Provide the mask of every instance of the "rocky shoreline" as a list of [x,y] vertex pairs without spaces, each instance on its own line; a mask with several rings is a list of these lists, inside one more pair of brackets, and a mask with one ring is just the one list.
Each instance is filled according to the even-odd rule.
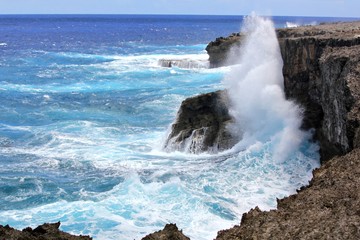
[[[277,34],[283,60],[284,89],[286,98],[294,101],[302,106],[304,117],[302,125],[302,129],[314,131],[313,139],[319,143],[322,166],[313,172],[313,178],[307,187],[303,187],[297,194],[278,200],[277,210],[263,211],[256,207],[243,215],[240,225],[227,230],[218,231],[217,240],[254,239],[360,239],[360,194],[359,190],[360,178],[360,41],[360,21],[350,23],[339,23],[283,29],[278,29]],[[218,38],[209,44],[206,49],[208,53],[211,67],[219,67],[233,64],[226,59],[232,48],[241,45],[242,34],[232,34],[231,36]],[[188,107],[185,100],[178,113],[178,121],[174,124],[178,133],[185,129],[190,137],[191,132],[198,131],[197,124],[193,123],[191,130],[188,125],[179,126],[183,120],[180,113]],[[206,115],[215,110],[211,109],[206,113],[201,113]],[[201,102],[196,108],[202,108]],[[215,144],[210,142],[208,148]],[[204,95],[197,96],[200,100]],[[196,102],[196,96],[191,101]]]
[[[302,128],[314,130],[314,140],[319,141],[322,166],[313,172],[313,178],[307,187],[303,187],[297,194],[278,200],[277,210],[263,211],[256,207],[243,215],[240,225],[227,230],[220,231],[216,239],[220,240],[251,239],[360,239],[360,193],[359,189],[360,179],[360,21],[349,23],[339,23],[283,29],[278,29],[277,34],[284,63],[283,71],[285,96],[303,106],[304,117]],[[216,92],[185,100],[179,111],[177,121],[169,138],[181,143],[193,134],[197,134],[197,138],[208,144],[200,151],[205,151],[217,144],[226,148],[231,146],[231,140],[223,125],[232,120],[227,114],[226,102],[218,101],[223,93]],[[226,38],[219,38],[209,44],[207,48],[210,58],[210,67],[217,67],[232,64],[226,60],[231,47],[241,45],[242,34],[234,34]],[[39,231],[30,229],[23,229],[23,237],[18,231],[7,226],[0,226],[0,239],[78,239],[74,238],[51,237],[46,235],[35,238]],[[188,239],[175,225],[169,224],[161,231],[148,235],[142,239]],[[207,129],[213,129],[208,132],[203,128],[205,120]],[[195,115],[200,110],[202,116]],[[79,239],[91,239],[81,236]],[[198,149],[194,144],[194,152]],[[55,227],[58,232],[59,223]]]

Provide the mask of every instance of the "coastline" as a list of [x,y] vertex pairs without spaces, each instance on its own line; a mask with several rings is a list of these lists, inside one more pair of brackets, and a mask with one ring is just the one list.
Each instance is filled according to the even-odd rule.
[[[305,108],[306,119],[303,125],[305,129],[313,128],[318,129],[314,136],[316,141],[322,141],[322,160],[323,164],[319,169],[314,171],[314,177],[309,186],[304,188],[297,194],[278,201],[278,210],[262,213],[257,207],[244,215],[240,225],[228,230],[220,231],[217,239],[225,239],[264,238],[288,239],[296,237],[309,238],[335,236],[339,238],[358,239],[360,234],[359,227],[360,220],[358,211],[360,195],[356,191],[359,185],[359,161],[358,116],[358,80],[360,75],[358,60],[360,46],[359,23],[355,23],[357,30],[348,32],[341,24],[328,33],[323,29],[325,25],[279,30],[278,34],[282,51],[285,56],[284,63],[287,64],[284,70],[286,96],[291,99],[296,98]],[[340,82],[340,85],[319,84],[318,79],[322,80],[331,79],[335,82]],[[332,112],[333,106],[326,103],[334,103],[334,98],[342,111]],[[325,122],[329,125],[322,126],[324,119],[317,121],[326,115],[322,109],[329,109],[327,120]],[[329,90],[342,88],[338,93],[334,93]],[[348,77],[354,79],[350,84],[344,84],[349,81]],[[292,81],[306,78],[307,76],[307,81]],[[324,94],[324,101],[317,97]],[[178,231],[176,227],[170,229],[174,232]],[[335,134],[340,129],[340,136]],[[339,158],[335,155],[345,155]],[[303,93],[312,93],[312,96]],[[307,221],[311,215],[311,221]],[[323,233],[327,235],[315,235]],[[340,117],[345,115],[346,119]],[[319,111],[320,106],[323,112]],[[349,27],[352,23],[347,23]],[[324,93],[328,91],[328,96]]]
[[[269,211],[262,211],[257,207],[244,214],[240,224],[226,230],[219,231],[216,240],[255,239],[360,239],[360,194],[357,190],[360,184],[360,90],[360,22],[337,23],[281,29],[276,30],[284,63],[283,71],[284,79],[284,89],[286,98],[296,102],[304,108],[303,130],[313,130],[313,139],[320,144],[321,166],[313,171],[313,177],[308,186],[304,186],[294,195],[278,200],[277,209]],[[233,64],[226,59],[232,47],[241,45],[241,41],[244,36],[240,34],[233,34],[228,37],[219,37],[207,46],[210,62],[210,67],[214,68]]]

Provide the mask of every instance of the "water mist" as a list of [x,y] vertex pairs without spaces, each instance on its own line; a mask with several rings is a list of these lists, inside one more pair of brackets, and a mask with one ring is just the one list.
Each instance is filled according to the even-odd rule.
[[243,149],[255,144],[263,143],[270,141],[274,143],[273,150],[273,159],[278,162],[283,162],[292,152],[296,151],[306,134],[299,129],[302,121],[300,108],[292,102],[286,100],[283,90],[283,80],[282,69],[283,63],[278,42],[272,21],[253,14],[245,18],[242,30],[246,37],[243,40],[241,47],[233,50],[228,59],[236,64],[224,80],[224,84],[228,91],[231,103],[230,111],[237,122],[231,127],[237,132],[242,135],[242,139],[234,148]]

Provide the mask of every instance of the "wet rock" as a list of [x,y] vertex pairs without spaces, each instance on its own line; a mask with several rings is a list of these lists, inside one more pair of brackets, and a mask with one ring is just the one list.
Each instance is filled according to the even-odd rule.
[[231,148],[233,146],[238,142],[238,137],[231,132],[229,128],[230,123],[233,121],[228,111],[228,104],[229,102],[226,91],[219,91],[201,95],[187,99],[183,101],[177,115],[175,123],[172,126],[171,131],[165,144],[164,149],[168,151],[182,151],[191,153],[212,152],[220,151]]
[[143,238],[141,239],[144,240],[189,240],[191,239],[187,237],[181,232],[183,231],[179,231],[176,225],[177,224],[166,224],[166,225],[163,230],[150,234]]

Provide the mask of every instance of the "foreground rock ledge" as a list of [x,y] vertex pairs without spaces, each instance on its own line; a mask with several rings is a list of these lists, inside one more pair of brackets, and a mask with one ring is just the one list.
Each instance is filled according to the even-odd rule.
[[0,240],[11,240],[91,240],[92,238],[88,236],[75,236],[65,232],[59,230],[60,222],[55,223],[46,223],[37,227],[37,228],[33,229],[29,227],[26,228],[21,231],[14,229],[7,225],[5,226],[0,225]]
[[166,225],[163,230],[150,234],[143,238],[141,239],[144,240],[189,240],[191,239],[187,237],[177,228],[176,224],[166,224]]

